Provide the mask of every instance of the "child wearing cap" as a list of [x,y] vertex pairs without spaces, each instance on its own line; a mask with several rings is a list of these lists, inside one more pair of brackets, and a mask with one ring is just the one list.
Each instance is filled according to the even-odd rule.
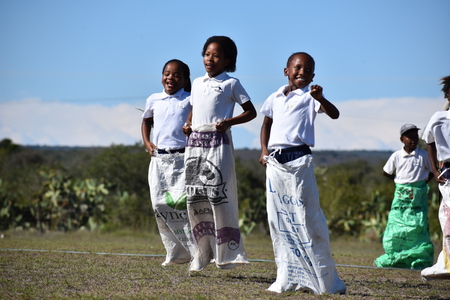
[[374,263],[378,267],[392,267],[414,269],[423,269],[433,264],[434,247],[430,240],[428,217],[428,187],[427,182],[433,178],[432,168],[426,151],[417,147],[419,139],[418,132],[419,128],[413,124],[404,124],[400,130],[400,140],[404,145],[401,149],[392,154],[383,168],[383,174],[396,183],[394,197],[388,217],[387,227],[383,235],[383,247],[386,253],[377,258]]
[[[442,199],[439,210],[439,219],[443,235],[443,246],[436,263],[432,266],[421,271],[421,274],[424,280],[437,279],[450,279],[450,179],[450,112],[448,108],[450,101],[450,76],[441,78],[442,89],[444,96],[447,100],[446,111],[437,111],[430,119],[424,131],[422,139],[427,143],[429,158],[434,176],[438,184]],[[438,170],[438,164],[440,167]]]

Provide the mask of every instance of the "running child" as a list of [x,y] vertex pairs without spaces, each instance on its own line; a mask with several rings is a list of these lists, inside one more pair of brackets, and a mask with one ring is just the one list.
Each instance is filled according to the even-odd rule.
[[[167,253],[163,266],[174,264],[188,263],[191,259],[190,249],[192,242],[189,223],[186,208],[185,177],[184,168],[184,155],[186,139],[181,129],[191,109],[189,101],[191,84],[189,67],[180,60],[174,59],[169,61],[164,65],[162,73],[162,83],[164,90],[160,93],[153,94],[147,98],[141,129],[144,145],[151,158],[148,175],[148,179],[151,199],[161,238]],[[153,142],[149,139],[152,130]]]
[[[193,254],[193,260],[190,266],[190,272],[197,272],[203,270],[213,258],[217,267],[225,269],[248,263],[247,257],[239,229],[237,187],[234,160],[234,153],[232,137],[230,127],[247,122],[256,117],[256,111],[247,93],[238,79],[229,76],[226,72],[234,72],[236,68],[237,48],[233,40],[225,36],[212,36],[205,43],[202,50],[203,62],[206,72],[204,76],[194,80],[191,95],[192,112],[189,116],[183,130],[188,136],[185,161],[186,173],[187,206],[196,250]],[[243,112],[233,118],[234,107],[236,103],[242,107]]]
[[314,123],[317,113],[324,112],[333,119],[339,118],[339,110],[324,97],[322,86],[310,84],[314,79],[315,61],[308,53],[299,52],[291,55],[288,59],[284,74],[288,79],[288,85],[282,86],[264,102],[260,112],[265,115],[261,130],[261,151],[260,163],[266,166],[267,206],[268,218],[277,268],[277,279],[267,290],[279,293],[290,290],[308,290],[317,294],[328,293],[346,293],[346,286],[338,276],[335,264],[331,254],[328,229],[325,216],[320,206],[317,185],[314,173],[314,165],[310,147],[314,147]]

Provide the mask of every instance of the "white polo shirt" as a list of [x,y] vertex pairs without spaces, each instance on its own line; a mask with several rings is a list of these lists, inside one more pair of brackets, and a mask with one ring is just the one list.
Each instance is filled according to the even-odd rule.
[[432,143],[436,144],[437,153],[437,157],[438,161],[445,162],[450,162],[450,111],[438,111],[432,116],[427,125],[423,133],[422,139],[428,144]]
[[427,179],[431,170],[431,164],[426,151],[422,149],[418,148],[408,154],[403,148],[397,151],[392,154],[384,166],[383,171],[391,175],[395,173],[395,177],[394,179],[395,183],[403,184],[412,183],[425,180]]
[[285,148],[306,145],[313,147],[315,142],[314,127],[315,118],[320,109],[321,104],[310,95],[309,86],[302,89],[298,89],[291,92],[286,97],[284,93],[288,88],[288,84],[280,88],[274,93],[269,96],[261,108],[260,112],[273,120],[268,146],[270,148]]
[[186,137],[182,131],[182,127],[186,121],[188,115],[191,109],[189,98],[190,93],[182,89],[172,95],[168,95],[165,91],[153,94],[146,99],[146,106],[142,118],[153,118],[154,124],[152,131],[153,139],[153,143],[160,149],[165,150],[185,148],[186,142]]
[[197,78],[193,81],[190,102],[193,108],[192,121],[192,128],[205,124],[211,124],[216,122],[220,119],[225,119],[233,117],[235,103],[242,104],[250,100],[250,98],[238,79],[231,77],[225,72],[224,72],[213,78],[210,78],[207,73],[205,76]]

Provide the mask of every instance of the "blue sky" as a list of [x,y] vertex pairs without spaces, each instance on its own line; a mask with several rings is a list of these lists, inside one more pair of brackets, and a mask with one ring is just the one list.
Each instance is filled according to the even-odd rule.
[[[16,143],[27,145],[103,146],[114,144],[133,144],[140,140],[141,113],[135,108],[143,108],[148,94],[162,91],[161,70],[166,60],[179,58],[190,66],[193,79],[204,74],[201,52],[205,40],[211,35],[228,35],[237,43],[239,53],[236,72],[229,75],[239,78],[258,109],[269,95],[287,82],[282,72],[288,57],[293,52],[306,51],[316,59],[315,83],[323,86],[325,95],[342,111],[339,120],[330,120],[326,115],[319,115],[316,121],[316,149],[347,150],[395,150],[401,147],[398,135],[399,128],[405,123],[414,123],[423,129],[434,111],[441,109],[445,101],[440,90],[439,79],[450,74],[450,0],[345,1],[214,1],[56,1],[6,0],[0,3],[0,139],[10,138]],[[260,114],[256,120],[233,128],[235,148],[259,148],[259,131],[262,119]]]

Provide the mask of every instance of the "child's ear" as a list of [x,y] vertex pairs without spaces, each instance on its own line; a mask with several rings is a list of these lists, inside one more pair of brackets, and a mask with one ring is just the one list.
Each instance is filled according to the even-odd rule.
[[288,76],[288,68],[284,68],[284,76]]

